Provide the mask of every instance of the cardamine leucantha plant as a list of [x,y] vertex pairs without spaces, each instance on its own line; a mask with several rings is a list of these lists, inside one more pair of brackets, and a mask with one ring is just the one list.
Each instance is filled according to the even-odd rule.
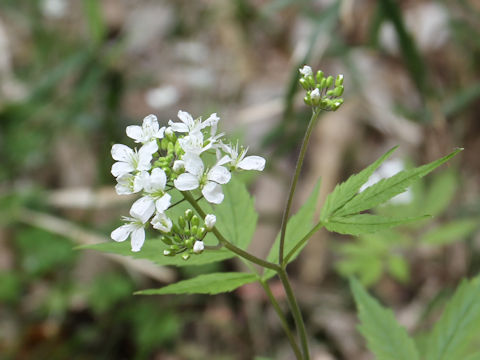
[[[291,216],[291,207],[310,137],[322,111],[335,111],[343,104],[343,76],[326,76],[320,71],[314,73],[308,65],[300,69],[300,84],[306,91],[304,102],[313,110],[303,141],[283,213],[280,231],[266,260],[246,251],[256,228],[257,217],[253,200],[243,183],[236,178],[237,173],[244,171],[262,171],[265,166],[265,158],[247,154],[248,149],[237,142],[232,144],[223,133],[218,133],[219,117],[214,113],[204,120],[179,110],[177,122],[169,121],[167,126],[161,127],[153,114],[146,117],[141,126],[128,126],[125,133],[136,143],[134,149],[120,143],[112,146],[113,167],[111,172],[117,179],[116,191],[119,195],[138,194],[139,198],[133,203],[124,224],[111,232],[111,238],[117,242],[98,244],[92,247],[99,250],[151,260],[157,264],[180,266],[211,263],[237,257],[247,265],[251,272],[223,272],[204,274],[157,289],[139,291],[138,294],[215,294],[231,291],[247,283],[260,282],[277,314],[296,359],[310,359],[308,336],[301,311],[287,273],[288,264],[295,259],[311,237],[321,228],[342,234],[356,235],[374,232],[427,217],[391,218],[366,212],[403,192],[414,182],[432,171],[456,155],[462,149],[457,149],[447,156],[420,167],[405,170],[363,189],[362,187],[374,172],[396,149],[391,149],[371,165],[337,186],[328,196],[318,218],[314,217],[319,190],[319,182],[303,206],[295,215]],[[352,279],[352,288],[358,302],[363,334],[367,337],[369,348],[374,351],[379,359],[411,360],[420,358],[404,330],[394,323],[392,315],[370,299],[359,283]],[[291,330],[286,314],[271,290],[268,280],[274,276],[278,276],[284,288],[290,312],[296,328]],[[431,355],[428,359],[455,359]],[[400,349],[404,340],[408,344],[401,353]],[[477,286],[478,281],[467,286]]]

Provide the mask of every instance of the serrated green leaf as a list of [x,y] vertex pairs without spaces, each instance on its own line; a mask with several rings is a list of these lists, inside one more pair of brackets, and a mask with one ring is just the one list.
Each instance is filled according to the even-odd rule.
[[451,360],[462,359],[464,354],[465,349],[468,345],[473,335],[477,333],[480,327],[480,279],[478,277],[470,281],[464,280],[458,288],[446,307],[440,319],[436,324],[429,338],[425,360]]
[[377,360],[419,360],[418,352],[413,341],[408,335],[405,329],[398,324],[392,311],[384,308],[372,297],[367,293],[360,283],[353,278],[350,283],[353,294],[357,305],[360,321],[359,330],[366,339],[368,348],[375,354]]
[[[321,181],[319,180],[308,198],[299,211],[288,220],[285,236],[284,251],[286,255],[293,249],[297,242],[301,240],[314,227],[314,218]],[[266,260],[274,263],[278,263],[279,248],[280,238],[280,234],[278,234]],[[266,269],[263,276],[264,279],[268,279],[276,273],[272,270]],[[306,242],[303,247],[299,248],[295,255],[291,257],[289,263],[295,259],[306,244]]]
[[215,294],[232,291],[241,286],[248,283],[251,283],[257,280],[257,276],[255,274],[234,272],[228,272],[224,273],[214,273],[201,275],[191,279],[185,280],[157,289],[150,289],[136,292],[137,295],[149,295],[172,294]]
[[425,165],[416,168],[403,171],[389,178],[382,180],[366,189],[354,197],[336,212],[334,216],[342,216],[354,214],[370,209],[385,202],[395,196],[403,192],[415,181],[426,175],[450,159],[464,149],[456,149],[455,151],[442,158]]
[[452,243],[456,241],[462,240],[468,236],[476,230],[479,226],[479,221],[475,219],[463,219],[461,220],[456,220],[444,225],[438,227],[428,232],[421,237],[421,241],[428,244],[443,245]]
[[416,217],[399,219],[389,218],[377,215],[365,214],[357,214],[359,215],[354,215],[342,217],[333,217],[323,224],[330,231],[342,234],[358,235],[368,233],[370,233],[419,220],[426,218],[427,216]]
[[394,147],[383,155],[377,160],[359,173],[351,176],[344,182],[336,186],[333,192],[328,195],[321,212],[321,221],[323,221],[329,217],[353,198],[358,192],[362,185],[366,183],[370,177],[379,166],[395,151],[397,147]]
[[[251,242],[256,227],[258,216],[254,204],[254,198],[251,196],[243,182],[232,179],[232,181],[223,187],[225,198],[223,202],[212,209],[212,213],[217,216],[216,227],[228,241],[245,250]],[[202,204],[204,208],[206,207]]]

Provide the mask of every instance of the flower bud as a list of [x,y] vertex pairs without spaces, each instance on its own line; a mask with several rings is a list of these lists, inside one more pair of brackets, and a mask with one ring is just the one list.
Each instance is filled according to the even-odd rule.
[[195,226],[192,226],[190,231],[191,233],[191,234],[195,236],[196,235],[198,230],[198,226],[194,225]]
[[161,236],[161,241],[167,245],[173,245],[173,241],[168,237],[164,236]]
[[164,137],[161,141],[160,146],[161,150],[166,150],[167,148],[168,143],[169,143],[168,139]]
[[181,215],[178,219],[178,223],[181,228],[184,228],[186,224],[185,218],[182,216]]
[[191,209],[187,209],[185,212],[185,216],[188,221],[190,221],[191,220],[193,215],[194,215],[193,211]]
[[203,241],[196,241],[193,246],[193,249],[194,253],[199,254],[203,252],[204,250],[204,245]]
[[333,77],[332,76],[328,76],[326,80],[326,87],[328,88],[332,86],[334,81]]
[[167,153],[170,154],[168,155],[173,154],[174,150],[174,144],[171,142],[170,141],[167,145]]
[[306,64],[303,68],[299,69],[299,72],[305,77],[313,75],[313,72],[311,67],[307,65]]
[[167,127],[165,130],[164,134],[167,139],[173,142],[177,141],[176,140],[176,137],[173,130],[172,131],[171,127]]
[[334,90],[334,96],[338,97],[342,95],[344,91],[344,87],[341,85],[337,86]]
[[310,86],[308,82],[305,78],[301,78],[299,81],[299,82],[303,89],[307,90],[311,87]]
[[215,226],[216,222],[216,216],[212,214],[207,214],[204,220],[206,228],[206,229],[210,231]]
[[175,160],[173,164],[173,171],[177,173],[183,170],[184,170],[185,166],[185,162],[182,160]]
[[203,239],[204,235],[205,237],[206,229],[203,227],[201,227],[197,229],[196,237],[199,239]]
[[164,250],[163,253],[165,256],[174,256],[174,252],[170,250]]
[[323,79],[322,79],[319,85],[319,88],[322,89],[328,86],[326,86],[327,79],[325,78]]
[[184,254],[183,256],[182,254],[182,259],[186,261],[187,260],[191,257],[190,256],[189,254]]
[[320,92],[318,88],[315,88],[314,90],[310,92],[310,97],[314,103],[320,99],[321,97],[321,96]]
[[198,217],[199,216],[194,215],[194,217],[193,215],[190,221],[193,227],[194,226],[198,226],[200,221]]
[[340,75],[337,75],[337,77],[335,81],[335,86],[337,87],[343,85],[343,81],[344,77],[342,74],[338,74]]
[[316,86],[315,77],[314,79],[313,75],[311,75],[305,78],[307,81],[310,88],[314,88]]
[[323,72],[319,70],[316,75],[316,77],[317,83],[321,83],[321,82],[324,78],[324,74]]

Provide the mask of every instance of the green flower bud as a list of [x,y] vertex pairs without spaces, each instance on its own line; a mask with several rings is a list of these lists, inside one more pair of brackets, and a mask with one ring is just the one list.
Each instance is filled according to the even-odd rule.
[[181,148],[180,144],[177,139],[176,143],[175,141],[174,151],[176,155],[181,155],[183,153],[183,149]]
[[333,77],[332,76],[328,76],[326,80],[326,87],[328,88],[332,86],[334,81]]
[[161,241],[167,245],[173,245],[173,243],[172,239],[169,239],[171,238],[165,236],[161,236]]
[[175,134],[171,128],[169,126],[165,131],[164,136],[165,134],[165,138],[174,143],[175,143],[177,139]]
[[165,249],[163,252],[163,255],[168,256],[175,256],[175,252],[174,251]]
[[192,225],[197,226],[199,225],[200,221],[199,217],[195,215],[193,216],[192,217],[190,221]]
[[313,75],[310,75],[304,78],[307,82],[310,88],[314,88],[316,84]]
[[182,259],[186,261],[187,260],[191,257],[190,256],[189,254],[184,254],[183,256],[182,254]]
[[184,228],[186,224],[185,218],[182,216],[181,215],[178,219],[178,223],[181,228]]
[[177,245],[175,244],[171,246],[171,249],[175,251],[177,251],[181,248]]
[[194,235],[196,235],[198,230],[198,226],[197,225],[193,225],[190,230],[192,235],[196,236]]
[[338,74],[340,75],[337,75],[335,82],[335,86],[337,87],[343,85],[343,81],[344,77],[342,74]]
[[303,89],[307,90],[311,87],[310,86],[308,82],[305,78],[301,78],[299,81],[299,82]]
[[328,90],[326,94],[328,96],[334,96],[334,90]]
[[195,240],[193,237],[191,237],[185,241],[185,246],[189,248],[192,248]]
[[[181,237],[179,235],[175,234],[173,238],[174,241],[179,244],[182,243],[183,243],[183,241]],[[175,244],[174,246],[176,246]]]
[[167,152],[169,155],[173,153],[174,151],[174,144],[171,142],[169,142],[167,146]]
[[178,224],[173,223],[172,226],[172,232],[175,234],[179,234],[180,232],[180,228],[176,225]]
[[187,227],[189,226],[185,226],[183,230],[183,234],[187,236],[189,236],[191,233],[189,228]]
[[191,220],[193,215],[194,215],[193,211],[191,209],[187,209],[185,212],[185,217],[187,221],[190,221]]
[[342,95],[344,91],[344,87],[341,85],[337,86],[334,90],[334,96],[338,97]]
[[163,138],[160,145],[160,149],[162,150],[166,150],[169,142],[167,138]]
[[197,229],[196,236],[198,239],[202,239],[205,235],[206,233],[206,229],[204,227],[200,227]]
[[327,87],[326,85],[327,81],[327,79],[325,78],[321,80],[319,87],[319,89],[323,89]]
[[321,83],[324,78],[324,74],[323,72],[319,70],[320,71],[317,71],[316,77],[317,83]]
[[312,101],[310,97],[310,95],[308,92],[307,95],[304,97],[304,101],[306,105],[312,106]]

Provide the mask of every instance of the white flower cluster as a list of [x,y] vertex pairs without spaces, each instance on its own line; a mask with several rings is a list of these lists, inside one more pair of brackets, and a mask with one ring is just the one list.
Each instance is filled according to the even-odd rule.
[[[215,113],[211,115],[204,121],[200,118],[194,119],[188,112],[178,111],[179,122],[168,121],[169,126],[160,128],[156,116],[150,115],[144,118],[142,126],[127,126],[126,135],[141,145],[139,149],[132,149],[122,144],[113,145],[111,152],[114,161],[111,172],[117,178],[116,192],[120,195],[141,193],[141,197],[134,202],[130,210],[130,217],[124,217],[126,223],[113,231],[111,236],[114,241],[125,241],[130,235],[132,251],[136,252],[140,250],[145,240],[145,227],[149,221],[155,229],[167,234],[172,231],[172,221],[165,213],[171,204],[171,196],[168,191],[193,191],[198,189],[206,200],[213,204],[220,204],[224,198],[222,186],[230,181],[232,171],[243,170],[252,170],[263,171],[266,159],[258,156],[246,156],[247,149],[222,142],[223,134],[216,134],[219,118]],[[216,155],[216,161],[209,167],[205,159],[208,152]],[[197,243],[196,250],[204,246]]]

